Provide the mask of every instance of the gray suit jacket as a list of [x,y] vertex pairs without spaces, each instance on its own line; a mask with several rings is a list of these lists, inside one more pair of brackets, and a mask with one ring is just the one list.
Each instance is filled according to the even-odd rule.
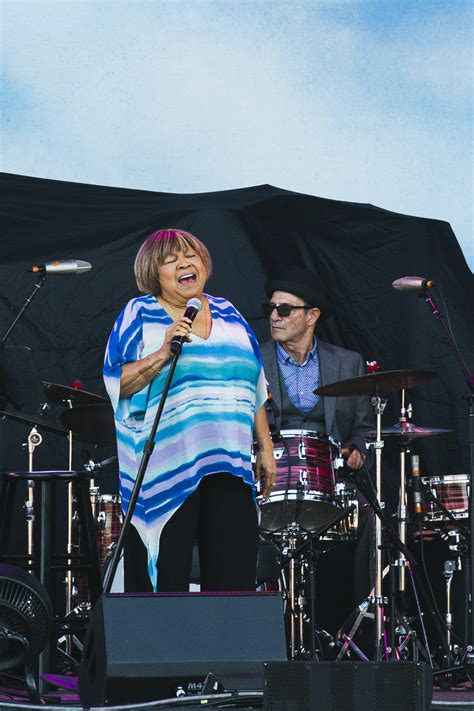
[[[374,417],[370,400],[368,396],[344,397],[324,397],[324,410],[326,433],[345,446],[356,446],[361,452],[366,452],[364,435],[375,428]],[[361,356],[357,353],[323,342],[318,337],[318,351],[320,366],[320,385],[357,377],[365,374],[365,365]],[[265,373],[276,408],[275,422],[277,430],[285,428],[281,418],[282,400],[275,343],[272,339],[261,346],[261,351]]]

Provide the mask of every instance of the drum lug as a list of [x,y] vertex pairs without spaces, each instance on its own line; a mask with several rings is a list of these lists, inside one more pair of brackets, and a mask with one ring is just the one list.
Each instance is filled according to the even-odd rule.
[[306,494],[308,478],[307,470],[305,469],[300,469],[299,476],[299,480],[300,484],[304,487],[304,491]]
[[284,448],[282,447],[275,447],[274,450],[274,459],[276,460],[280,460],[282,457],[284,452]]
[[306,459],[306,449],[304,441],[300,441],[298,449],[300,459]]

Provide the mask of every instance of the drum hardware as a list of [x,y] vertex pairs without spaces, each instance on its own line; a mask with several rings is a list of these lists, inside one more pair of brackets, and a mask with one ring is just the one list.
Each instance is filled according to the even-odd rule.
[[[401,370],[399,371],[383,371],[373,372],[359,377],[322,386],[314,391],[316,395],[329,396],[345,396],[370,395],[376,419],[375,441],[368,443],[366,447],[373,447],[375,454],[375,469],[376,477],[374,498],[366,491],[362,492],[373,509],[375,514],[374,538],[375,560],[375,578],[374,597],[368,602],[373,606],[375,627],[374,660],[379,662],[383,657],[384,621],[384,607],[385,601],[382,590],[382,521],[396,547],[411,563],[416,564],[413,557],[393,529],[383,511],[383,503],[381,499],[382,449],[384,445],[382,438],[382,416],[387,401],[383,399],[381,395],[409,388],[413,388],[423,384],[436,377],[436,372],[424,370]],[[395,620],[391,619],[391,636],[393,639]]]
[[[322,654],[321,638],[335,646],[337,642],[333,636],[315,623],[316,560],[322,552],[320,548],[315,548],[314,543],[323,539],[330,529],[335,527],[342,521],[352,514],[357,507],[353,504],[338,513],[335,517],[324,526],[314,532],[308,533],[295,524],[289,526],[281,532],[281,555],[284,560],[281,567],[282,586],[285,598],[288,604],[287,613],[289,633],[289,656],[290,660],[301,659],[317,659],[316,639],[318,641],[319,653]],[[305,627],[309,625],[310,631],[310,645],[308,650],[305,641]],[[309,581],[309,595],[307,600],[305,593],[305,585]],[[309,606],[309,613],[304,612]]]

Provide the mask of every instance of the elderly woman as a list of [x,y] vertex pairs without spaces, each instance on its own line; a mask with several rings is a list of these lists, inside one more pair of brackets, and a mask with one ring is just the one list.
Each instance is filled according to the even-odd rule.
[[[135,260],[135,278],[143,296],[130,300],[118,318],[109,339],[103,371],[106,387],[114,408],[120,468],[122,505],[126,511],[146,440],[150,432],[172,359],[171,340],[179,336],[185,339],[156,435],[156,442],[132,519],[131,536],[141,540],[131,556],[125,552],[126,588],[147,589],[148,577],[137,584],[127,584],[132,564],[138,579],[140,566],[146,571],[155,591],[188,591],[194,541],[198,541],[202,590],[250,590],[255,588],[258,526],[253,479],[261,479],[263,497],[270,493],[276,470],[264,407],[267,391],[258,343],[248,324],[229,301],[202,292],[213,268],[206,246],[189,232],[171,229],[153,232],[142,245]],[[203,304],[193,323],[183,316],[187,303],[194,296]],[[251,447],[253,436],[258,442],[257,461],[252,472]]]

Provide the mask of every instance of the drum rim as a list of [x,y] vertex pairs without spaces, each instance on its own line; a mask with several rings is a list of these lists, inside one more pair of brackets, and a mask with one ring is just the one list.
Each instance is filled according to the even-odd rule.
[[[289,502],[295,502],[298,496],[301,496],[301,492],[296,489],[291,489],[285,490],[281,489],[272,491],[269,496],[264,499],[259,494],[257,497],[257,502],[261,505],[265,505],[271,503],[280,503],[286,500]],[[336,498],[330,494],[328,494],[314,490],[309,490],[304,493],[304,497],[301,501],[301,503],[306,503],[311,502],[318,503],[322,502],[331,503],[336,502]],[[288,494],[294,493],[294,498],[288,498]],[[313,494],[312,498],[308,498],[308,494]],[[284,497],[282,498],[276,498],[278,497]]]
[[435,483],[445,484],[448,483],[456,483],[465,482],[469,484],[470,480],[469,474],[466,473],[462,474],[435,475],[427,477],[422,477],[422,482],[426,484]]
[[278,441],[278,437],[288,438],[292,437],[296,438],[307,437],[331,443],[334,447],[339,448],[340,444],[335,438],[325,433],[322,433],[316,430],[310,430],[302,429],[304,430],[292,429],[281,429],[271,437],[273,441]]

